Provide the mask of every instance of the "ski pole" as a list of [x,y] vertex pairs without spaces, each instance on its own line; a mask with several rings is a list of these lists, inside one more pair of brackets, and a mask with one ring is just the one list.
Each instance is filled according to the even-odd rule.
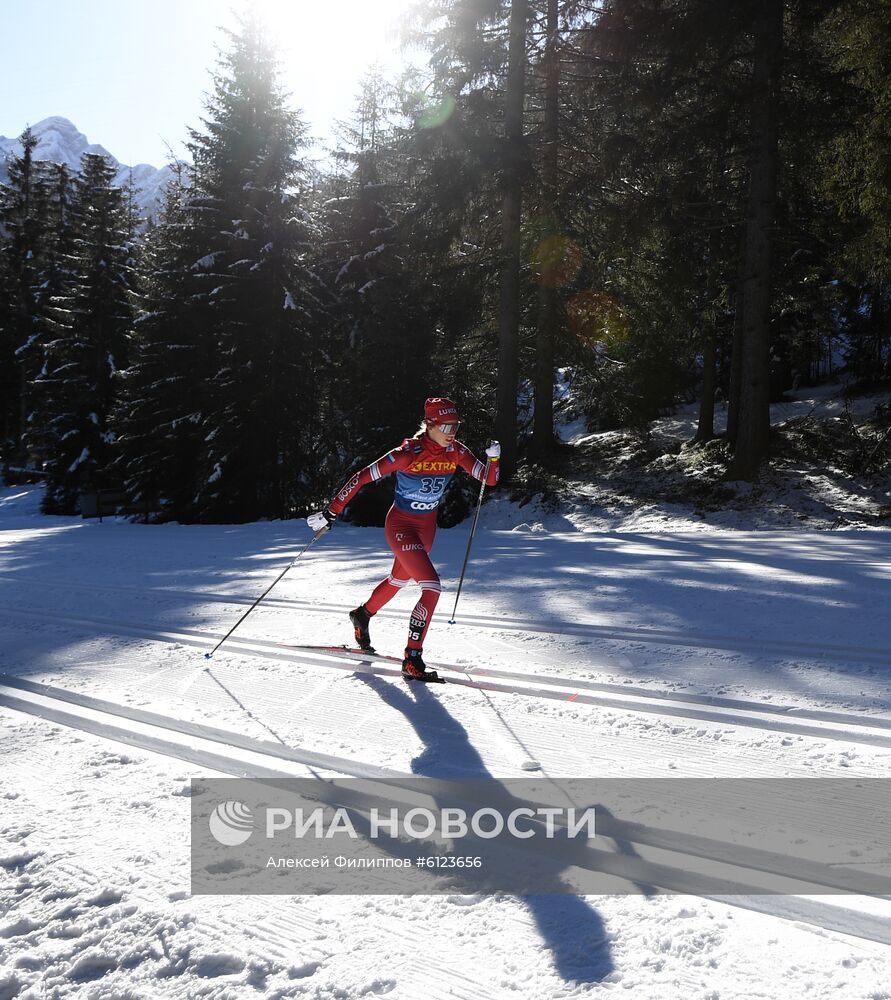
[[205,654],[205,659],[210,659],[217,650],[233,633],[241,623],[267,595],[295,563],[312,545],[320,536],[330,529],[326,526],[316,532],[306,545],[291,561],[275,580],[239,619],[220,641],[219,641],[211,651]]
[[481,487],[473,523],[471,532],[468,541],[452,615],[448,623],[455,624],[455,611],[459,600],[472,543],[476,529],[491,460],[487,458],[487,461]]

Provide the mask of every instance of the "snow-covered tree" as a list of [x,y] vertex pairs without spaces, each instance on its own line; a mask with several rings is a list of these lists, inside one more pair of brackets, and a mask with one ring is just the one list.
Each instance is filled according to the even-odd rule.
[[229,49],[221,57],[202,130],[192,130],[190,147],[194,164],[185,211],[192,229],[191,246],[202,251],[191,264],[195,301],[207,311],[214,356],[206,368],[194,370],[193,379],[202,383],[199,424],[203,444],[197,464],[193,513],[198,519],[246,520],[264,516],[282,516],[300,505],[317,472],[313,455],[318,399],[315,334],[320,324],[320,286],[308,264],[308,243],[313,224],[301,206],[300,185],[304,168],[296,153],[305,142],[305,128],[296,112],[289,110],[277,80],[277,66],[272,46],[259,22],[246,17],[237,32],[229,32]]
[[0,330],[0,398],[2,402],[2,438],[0,442],[0,456],[5,461],[24,461],[20,439],[29,408],[28,367],[23,360],[37,340],[39,307],[38,289],[46,249],[44,237],[45,221],[43,210],[45,201],[40,169],[33,155],[37,140],[29,128],[21,134],[22,153],[8,161],[8,184],[0,186]]
[[433,343],[431,319],[425,313],[421,288],[427,285],[418,274],[413,254],[399,225],[407,209],[407,190],[402,181],[394,139],[394,124],[399,119],[394,90],[375,67],[364,77],[352,120],[341,125],[342,144],[336,155],[344,171],[328,181],[323,208],[326,231],[322,270],[334,293],[337,309],[337,339],[330,350],[342,358],[339,380],[348,390],[339,394],[338,408],[352,444],[351,465],[362,455],[386,448],[394,437],[406,432],[406,422],[419,413],[428,388],[425,384]]
[[48,475],[44,507],[47,512],[72,512],[80,490],[104,486],[113,437],[107,426],[114,393],[114,377],[117,369],[126,363],[126,334],[132,319],[129,296],[133,280],[132,220],[128,218],[122,190],[113,185],[114,167],[104,156],[84,153],[80,172],[74,181],[71,211],[72,244],[59,277],[59,293],[50,297],[42,323],[46,325],[41,344],[43,366],[35,381],[40,400],[27,430],[33,449],[45,455],[44,468]]
[[205,297],[196,294],[196,271],[202,267],[201,250],[195,244],[196,233],[184,205],[189,195],[181,168],[174,181],[168,185],[158,223],[147,231],[141,259],[137,315],[129,336],[129,366],[118,373],[118,400],[111,420],[116,439],[114,470],[117,478],[133,501],[155,507],[178,517],[188,517],[196,490],[196,470],[201,452],[201,430],[206,398],[204,376],[214,361],[210,311]]

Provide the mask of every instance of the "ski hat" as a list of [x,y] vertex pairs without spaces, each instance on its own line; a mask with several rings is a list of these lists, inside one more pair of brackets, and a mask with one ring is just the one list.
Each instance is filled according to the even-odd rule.
[[443,397],[430,397],[425,402],[424,413],[425,421],[430,425],[437,426],[444,423],[459,423],[459,416],[456,404],[450,399]]

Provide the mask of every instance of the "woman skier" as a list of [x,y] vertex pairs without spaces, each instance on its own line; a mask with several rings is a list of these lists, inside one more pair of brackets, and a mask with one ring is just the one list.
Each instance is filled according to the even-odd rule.
[[410,616],[408,639],[401,671],[408,680],[439,681],[436,672],[426,668],[422,656],[423,642],[441,591],[440,578],[428,555],[436,533],[437,509],[452,476],[458,467],[489,487],[498,483],[500,444],[494,441],[486,450],[486,466],[455,438],[460,421],[455,403],[447,398],[434,397],[426,400],[423,423],[417,434],[354,475],[338,492],[327,508],[306,518],[312,531],[327,529],[363,486],[393,473],[397,475],[395,498],[385,520],[385,539],[396,556],[390,574],[377,585],[368,600],[349,614],[357,643],[363,650],[372,651],[369,628],[370,619],[412,579],[421,586],[421,595]]

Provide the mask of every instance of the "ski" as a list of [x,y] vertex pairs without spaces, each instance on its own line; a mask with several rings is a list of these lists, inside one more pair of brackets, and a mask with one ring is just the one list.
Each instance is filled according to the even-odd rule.
[[445,679],[439,676],[436,671],[427,671],[427,676],[421,678],[412,676],[403,671],[402,672],[402,676],[406,681],[424,684],[442,684],[446,683]]
[[[359,648],[345,645],[335,645],[331,646],[321,645],[293,644],[277,643],[276,645],[290,649],[344,656],[359,660],[375,659],[397,664],[401,667],[402,658],[395,656],[379,653],[373,650],[363,650]],[[407,681],[416,681],[420,683],[446,683],[445,679],[439,676],[435,671],[431,671],[432,676],[425,681],[402,674]]]
[[345,645],[317,645],[276,643],[276,645],[286,648],[314,652],[336,654],[340,655],[345,654],[361,658],[382,659],[401,663],[401,658],[378,653],[374,649],[364,650],[358,647],[353,647]]

